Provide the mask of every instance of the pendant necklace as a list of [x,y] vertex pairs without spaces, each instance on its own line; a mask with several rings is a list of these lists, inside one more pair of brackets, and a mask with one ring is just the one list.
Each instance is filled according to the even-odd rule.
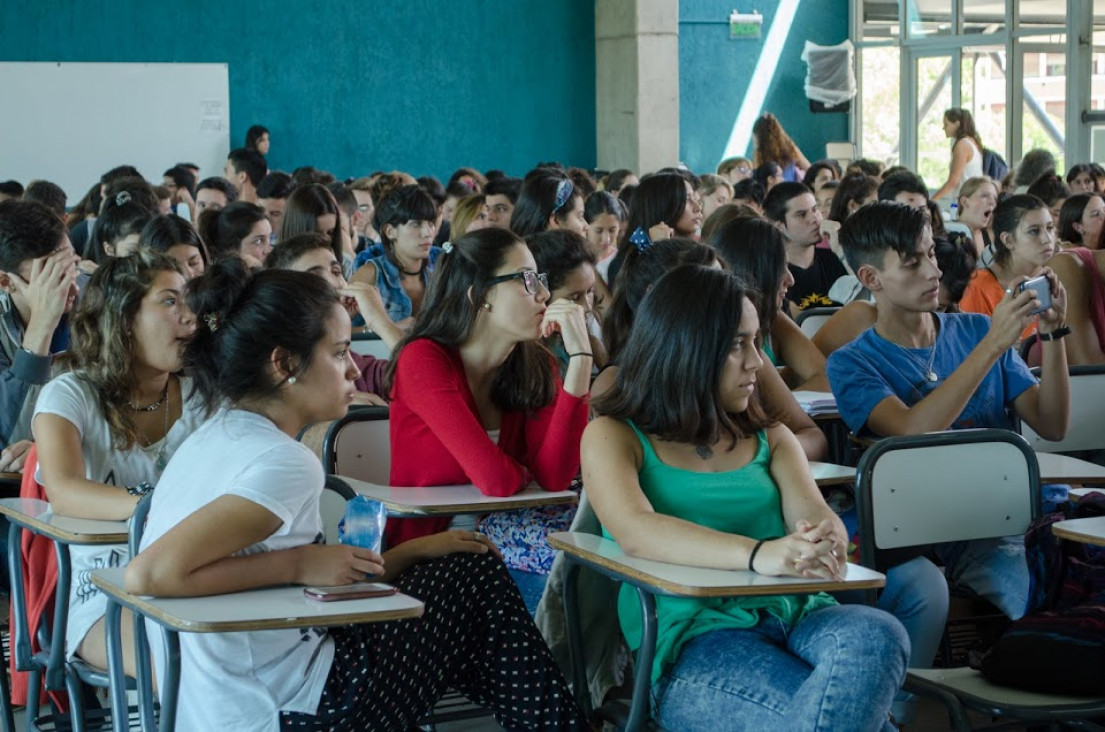
[[938,336],[938,330],[935,323],[935,317],[934,315],[933,328],[932,343],[929,348],[929,352],[927,362],[924,362],[914,354],[912,349],[906,348],[904,350],[916,364],[922,367],[922,377],[929,382],[936,383],[939,379],[938,375],[933,369]]

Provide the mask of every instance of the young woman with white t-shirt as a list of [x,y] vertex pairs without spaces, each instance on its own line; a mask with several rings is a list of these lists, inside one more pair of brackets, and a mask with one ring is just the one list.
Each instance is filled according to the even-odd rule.
[[966,180],[984,175],[982,156],[983,147],[972,116],[968,110],[961,108],[951,108],[945,111],[943,118],[943,129],[946,137],[954,139],[952,150],[952,159],[947,180],[936,193],[929,198],[934,201],[938,201],[946,196],[956,199],[961,185]]
[[[374,576],[425,602],[421,619],[328,629],[185,635],[181,639],[182,662],[177,726],[183,729],[409,729],[450,686],[495,711],[501,723],[512,729],[577,729],[587,725],[499,557],[485,537],[470,531],[448,531],[412,540],[381,555],[349,545],[323,545],[318,503],[325,479],[317,457],[294,437],[305,424],[342,417],[353,398],[357,371],[350,357],[350,319],[328,282],[311,273],[269,269],[251,276],[240,261],[227,259],[190,284],[190,302],[200,324],[185,361],[213,415],[179,450],[154,493],[141,551],[127,569],[127,590],[161,597],[210,595],[283,584],[344,585]],[[161,643],[150,640],[158,670],[164,670]]]
[[[89,519],[125,520],[130,517],[141,494],[156,484],[171,455],[202,420],[202,411],[188,379],[180,375],[184,345],[194,332],[195,320],[183,302],[184,278],[177,263],[166,255],[141,249],[137,254],[105,261],[93,276],[72,316],[71,369],[45,385],[36,403],[33,428],[38,454],[38,478],[57,514]],[[72,547],[73,577],[67,633],[67,657],[78,655],[93,665],[107,668],[103,618],[106,607],[104,596],[90,583],[92,569],[126,564],[129,555],[124,545]],[[133,667],[133,633],[123,632],[127,669]],[[130,624],[130,614],[124,611],[124,624]]]

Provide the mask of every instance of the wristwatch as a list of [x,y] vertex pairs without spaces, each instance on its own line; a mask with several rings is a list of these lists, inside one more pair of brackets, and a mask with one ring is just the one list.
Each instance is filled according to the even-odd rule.
[[1071,334],[1072,330],[1069,326],[1063,326],[1048,333],[1039,332],[1038,336],[1040,341],[1044,342],[1057,341]]
[[155,487],[147,481],[143,481],[138,484],[133,486],[126,486],[126,490],[129,495],[141,497],[152,491]]

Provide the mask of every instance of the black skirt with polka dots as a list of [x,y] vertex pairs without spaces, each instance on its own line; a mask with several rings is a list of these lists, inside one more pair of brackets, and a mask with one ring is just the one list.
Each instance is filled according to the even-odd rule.
[[589,728],[564,679],[528,613],[520,595],[502,562],[492,555],[457,553],[416,565],[403,574],[396,583],[401,591],[424,602],[424,614],[418,619],[332,628],[336,654],[316,714],[281,713],[281,728],[291,730],[407,730],[427,714],[447,689],[454,688],[473,701],[492,710],[499,723],[509,730],[572,730]]

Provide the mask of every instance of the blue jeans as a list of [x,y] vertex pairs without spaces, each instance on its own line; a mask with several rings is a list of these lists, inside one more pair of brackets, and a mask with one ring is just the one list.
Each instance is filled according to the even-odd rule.
[[1029,588],[1029,577],[1023,536],[1012,536],[994,539],[980,539],[936,545],[935,555],[944,562],[948,578],[955,583],[968,588],[993,604],[1011,619],[1016,620],[1024,615],[1027,607]]
[[904,680],[909,649],[907,634],[899,623],[883,611],[863,606],[837,606],[815,611],[790,628],[769,615],[753,628],[717,630],[697,637],[683,646],[676,664],[653,686],[654,717],[667,730],[715,730],[719,729],[859,731],[893,729],[886,718],[892,699]]

